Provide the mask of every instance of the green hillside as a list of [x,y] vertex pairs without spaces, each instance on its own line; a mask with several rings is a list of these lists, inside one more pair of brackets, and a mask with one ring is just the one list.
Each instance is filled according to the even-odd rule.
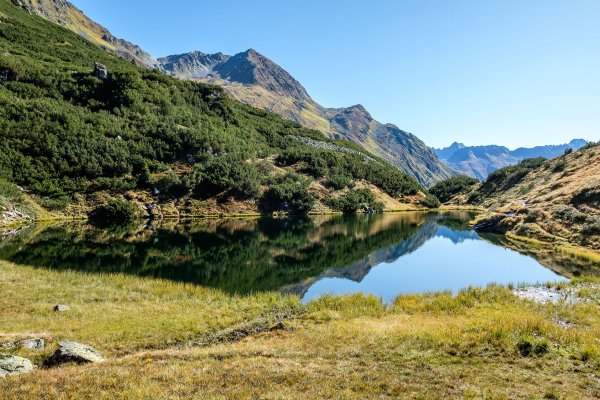
[[[327,181],[346,181],[349,188],[358,183],[376,188],[396,199],[422,191],[418,183],[393,167],[349,142],[329,140],[319,132],[232,100],[217,86],[175,79],[155,71],[141,69],[115,56],[110,55],[71,31],[27,13],[6,0],[0,0],[0,164],[0,178],[23,187],[49,210],[63,210],[73,203],[86,204],[93,200],[118,197],[129,192],[144,191],[163,201],[187,197],[205,201],[209,199],[251,201],[261,210],[309,211],[316,200],[327,206],[341,189],[328,186]],[[95,63],[105,64],[109,76],[102,80],[92,73]],[[293,210],[293,204],[303,204],[300,210]]]

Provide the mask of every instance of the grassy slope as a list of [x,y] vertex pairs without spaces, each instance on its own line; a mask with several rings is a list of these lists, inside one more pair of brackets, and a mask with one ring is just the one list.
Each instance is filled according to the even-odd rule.
[[[29,196],[21,191],[19,187],[9,182],[0,180],[0,227],[7,226],[18,225],[23,222],[23,216],[27,216],[36,220],[48,219],[52,217],[52,214],[46,211],[40,206]],[[19,213],[15,215],[15,211]]]
[[[48,271],[2,262],[0,266],[0,300],[2,341],[41,336],[49,340],[47,356],[60,339],[70,339],[92,344],[108,358],[103,364],[40,369],[29,375],[0,380],[0,398],[128,398],[369,398],[542,398],[591,398],[599,395],[600,346],[596,338],[600,335],[600,283],[589,281],[579,294],[593,300],[572,306],[538,305],[517,299],[505,288],[493,287],[483,290],[469,289],[454,297],[447,293],[401,296],[387,309],[377,299],[361,296],[321,299],[302,307],[296,298],[269,294],[229,297],[217,291],[160,281],[112,275],[108,276]],[[235,343],[231,332],[251,332],[256,328],[267,329]],[[72,305],[72,312],[54,314],[50,308],[58,302]],[[44,355],[22,350],[12,351],[40,363]],[[540,354],[524,356],[519,351],[528,342]],[[556,319],[576,324],[571,327],[558,326]],[[284,324],[268,331],[281,316]],[[186,347],[191,340],[205,345]]]
[[[600,209],[597,199],[589,198],[579,202],[573,199],[583,191],[597,191],[600,186],[600,145],[543,162],[540,166],[515,179],[509,174],[491,184],[489,179],[481,186],[474,189],[480,194],[477,204],[491,211],[481,217],[479,221],[501,218],[497,225],[499,231],[518,236],[525,236],[538,241],[558,245],[571,245],[582,246],[597,252],[600,250]],[[465,203],[470,195],[466,194],[454,199],[454,203]]]
[[[184,82],[164,76],[158,77],[106,53],[65,29],[31,16],[2,0],[0,4],[2,35],[0,42],[0,70],[17,71],[18,79],[10,78],[0,86],[0,97],[13,108],[5,116],[11,123],[3,134],[10,138],[11,150],[16,152],[5,160],[7,175],[28,189],[27,183],[32,181],[38,186],[66,186],[64,181],[67,177],[80,187],[73,192],[56,195],[62,203],[66,196],[73,205],[65,213],[71,216],[80,216],[99,203],[123,195],[123,191],[95,191],[98,182],[88,178],[84,188],[79,184],[83,174],[75,169],[81,164],[81,170],[100,161],[126,158],[131,165],[132,153],[141,149],[143,161],[151,166],[154,179],[172,170],[181,177],[192,170],[185,160],[196,151],[200,154],[209,138],[222,154],[245,151],[251,159],[264,158],[272,163],[277,155],[294,146],[318,153],[316,162],[335,158],[349,160],[351,155],[341,153],[333,154],[288,140],[290,136],[303,136],[331,142],[318,132],[306,129],[276,116],[221,97],[222,91],[218,87]],[[88,76],[95,60],[106,64],[112,76],[118,72],[132,74],[135,82],[125,92],[134,99],[134,107],[104,105],[101,94],[106,89],[93,78]],[[187,214],[231,214],[259,212],[258,201],[231,201],[230,192],[204,201],[188,197],[177,203],[182,205],[189,201]],[[157,199],[150,187],[138,188],[128,194],[132,198],[141,197],[144,203],[157,203],[160,214],[178,216],[182,210],[175,207],[175,198]],[[323,204],[331,197],[336,195],[322,185],[325,176],[319,176],[314,188],[319,201],[316,211],[324,212],[331,211]],[[129,185],[140,175],[129,165],[123,174],[107,177]],[[79,146],[90,147],[88,157],[95,158],[86,163],[60,153],[65,150],[77,154],[86,153]],[[394,209],[405,208],[398,200],[383,196],[379,199]],[[282,168],[275,168],[274,175],[301,169],[301,165],[289,165]],[[366,153],[350,142],[335,141],[336,145]],[[400,174],[393,166],[387,164],[385,176]],[[34,122],[28,119],[47,113],[49,109],[52,115]],[[184,155],[173,142],[182,139],[181,147],[192,154]],[[62,132],[63,127],[53,119],[65,120],[64,128],[74,131]],[[76,98],[90,96],[90,105]],[[122,138],[122,143],[116,147],[114,137]],[[113,154],[98,154],[109,149]],[[368,167],[361,164],[356,170]],[[178,129],[182,134],[171,134]],[[104,178],[106,174],[102,171],[99,177]]]

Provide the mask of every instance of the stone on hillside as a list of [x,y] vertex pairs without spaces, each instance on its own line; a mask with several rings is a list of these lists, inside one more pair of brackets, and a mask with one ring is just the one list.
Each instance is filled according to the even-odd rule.
[[40,338],[33,338],[35,339],[30,339],[24,340],[21,342],[22,346],[29,349],[38,350],[44,350],[45,346],[45,340]]
[[27,373],[32,371],[34,367],[30,360],[21,357],[6,355],[0,355],[0,377],[3,377],[20,374]]
[[56,312],[64,312],[69,311],[72,309],[68,306],[66,305],[62,305],[61,304],[54,306],[53,310]]
[[74,342],[60,342],[58,349],[48,361],[49,365],[63,364],[69,362],[83,363],[98,362],[103,360],[103,358],[95,349],[90,346]]
[[102,64],[96,63],[94,68],[93,75],[103,80],[107,79],[108,77],[108,71],[106,66]]

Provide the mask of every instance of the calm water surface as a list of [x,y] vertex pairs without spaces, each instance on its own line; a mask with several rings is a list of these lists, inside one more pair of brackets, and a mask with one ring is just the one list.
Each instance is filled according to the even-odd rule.
[[33,227],[0,242],[0,259],[57,270],[71,269],[93,273],[120,273],[159,278],[218,288],[230,293],[245,293],[273,290],[300,295],[304,301],[326,294],[366,293],[376,295],[389,303],[397,294],[447,290],[455,292],[469,286],[485,286],[491,283],[530,283],[565,280],[587,268],[572,259],[528,256],[526,249],[512,249],[500,238],[492,236],[482,237],[470,229],[467,223],[474,215],[463,212],[443,213],[410,213],[347,217],[326,217],[295,219],[229,219],[182,222],[151,222],[125,228],[102,230],[86,224],[70,224],[45,227]]

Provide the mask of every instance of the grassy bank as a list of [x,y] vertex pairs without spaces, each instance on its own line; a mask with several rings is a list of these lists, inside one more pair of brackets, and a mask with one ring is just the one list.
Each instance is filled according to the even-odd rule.
[[[39,365],[63,338],[91,344],[108,358],[101,364],[37,370],[31,374],[0,380],[0,398],[125,398],[394,398],[591,398],[599,395],[600,337],[599,281],[575,281],[579,296],[592,300],[572,305],[541,305],[521,300],[504,287],[464,290],[456,296],[446,293],[400,296],[388,308],[378,299],[363,296],[327,297],[302,306],[297,298],[270,294],[231,296],[215,290],[168,282],[115,275],[94,275],[69,272],[57,272],[0,262],[0,324],[1,342],[43,336],[49,343],[43,355],[23,350],[4,350],[29,357]],[[52,306],[61,302],[73,308],[67,313],[52,313]]]

